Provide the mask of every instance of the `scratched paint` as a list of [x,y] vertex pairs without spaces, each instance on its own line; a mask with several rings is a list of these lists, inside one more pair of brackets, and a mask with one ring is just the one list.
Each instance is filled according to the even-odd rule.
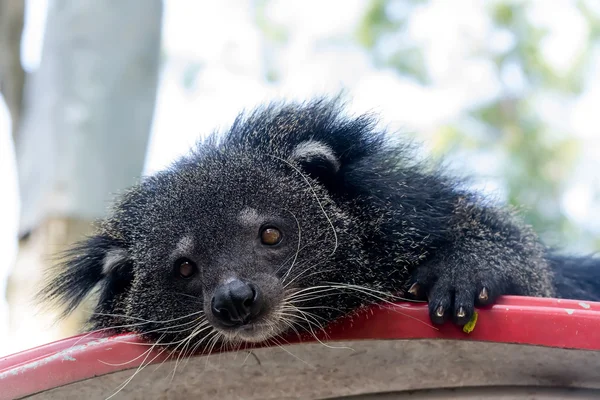
[[577,303],[583,308],[585,309],[589,309],[590,307],[590,305],[588,303],[582,302]]
[[68,349],[29,363],[0,373],[0,381],[9,377],[21,374],[29,370],[34,370],[55,360],[68,361],[73,362],[77,359],[73,356],[84,350],[91,345],[103,343],[109,340],[111,338],[103,338],[81,345],[73,346]]
[[564,310],[568,313],[567,314],[571,315],[575,312],[574,311],[573,309],[566,309]]

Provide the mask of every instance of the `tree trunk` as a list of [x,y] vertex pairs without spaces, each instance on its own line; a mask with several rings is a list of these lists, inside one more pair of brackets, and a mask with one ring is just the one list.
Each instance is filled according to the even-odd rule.
[[20,47],[24,21],[24,0],[0,0],[0,91],[7,105],[10,115],[12,123],[12,135],[15,140],[16,134],[21,116],[21,111],[23,99],[23,90],[25,79],[25,74],[20,61]]
[[90,221],[70,218],[62,217],[46,219],[27,236],[19,241],[19,249],[13,272],[9,278],[6,293],[9,306],[9,331],[11,346],[11,353],[77,333],[89,311],[84,305],[68,318],[56,323],[57,314],[50,310],[38,309],[37,304],[32,303],[36,290],[42,282],[41,278],[42,270],[50,264],[52,256],[66,249],[68,245],[72,243],[90,231]]
[[90,222],[104,216],[113,195],[134,183],[142,172],[155,102],[160,54],[162,0],[77,1],[50,0],[40,68],[27,78],[23,111],[16,142],[17,163],[21,203],[19,251],[15,267],[9,279],[7,293],[10,311],[9,335],[19,349],[76,333],[83,319],[89,316],[81,307],[71,318],[48,329],[56,316],[51,313],[39,313],[32,306],[32,298],[41,283],[42,272],[52,263],[51,258],[68,245],[90,232]]

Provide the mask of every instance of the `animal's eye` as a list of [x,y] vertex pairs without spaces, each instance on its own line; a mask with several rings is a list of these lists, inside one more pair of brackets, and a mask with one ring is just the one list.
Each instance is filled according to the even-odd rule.
[[278,244],[281,241],[282,237],[282,233],[277,228],[271,227],[267,227],[262,229],[261,234],[261,242],[266,245],[270,245],[270,246]]
[[196,274],[197,272],[197,268],[195,264],[196,263],[194,263],[188,259],[183,258],[177,261],[175,267],[176,267],[176,271],[179,275],[180,277],[185,278],[189,278]]

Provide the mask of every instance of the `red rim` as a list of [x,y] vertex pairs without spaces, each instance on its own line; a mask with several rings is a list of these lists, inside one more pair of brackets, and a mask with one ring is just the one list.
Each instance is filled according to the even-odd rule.
[[[600,303],[585,301],[514,297],[507,296],[499,300],[495,305],[479,311],[479,317],[474,330],[468,334],[450,323],[435,329],[430,323],[426,304],[402,303],[395,305],[372,307],[334,324],[324,333],[318,334],[320,340],[399,339],[450,339],[483,341],[600,351]],[[165,357],[157,351],[147,354],[148,346],[132,334],[104,337],[100,334],[88,334],[65,339],[5,357],[0,359],[0,399],[12,399],[29,395],[96,376],[136,367],[156,357],[153,362],[162,361]],[[302,342],[312,342],[316,339],[302,338]],[[299,342],[298,338],[289,337],[289,342]]]

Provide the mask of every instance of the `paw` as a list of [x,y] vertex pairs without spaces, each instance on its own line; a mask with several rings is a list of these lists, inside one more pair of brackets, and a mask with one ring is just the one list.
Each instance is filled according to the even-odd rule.
[[432,323],[441,324],[448,320],[452,320],[455,324],[462,326],[472,319],[475,306],[482,306],[492,304],[501,293],[498,289],[500,285],[489,276],[484,279],[478,276],[482,274],[463,275],[459,278],[452,276],[451,271],[443,271],[439,274],[434,270],[421,265],[413,275],[412,283],[407,293],[415,298],[428,299],[429,313]]

